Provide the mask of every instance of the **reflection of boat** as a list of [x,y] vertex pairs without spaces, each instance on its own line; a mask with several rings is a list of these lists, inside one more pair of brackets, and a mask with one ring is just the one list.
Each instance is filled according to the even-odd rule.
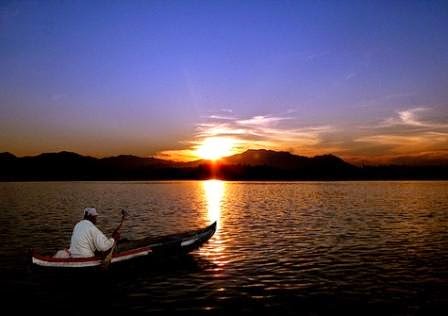
[[[164,256],[180,254],[184,254],[198,248],[210,239],[216,231],[216,222],[204,228],[187,232],[158,237],[150,237],[138,240],[126,240],[120,241],[112,257],[111,264],[118,263],[140,257],[149,256]],[[72,268],[90,267],[101,266],[103,262],[102,257],[76,258],[55,258],[51,256],[42,255],[32,252],[32,261],[34,265],[49,267]]]

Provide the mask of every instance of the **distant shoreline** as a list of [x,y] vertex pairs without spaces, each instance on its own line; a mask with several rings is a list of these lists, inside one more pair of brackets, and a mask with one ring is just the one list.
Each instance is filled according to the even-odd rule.
[[155,183],[182,182],[187,182],[204,181],[215,180],[229,182],[249,182],[254,183],[258,182],[269,183],[283,183],[310,182],[407,182],[405,181],[414,182],[424,182],[422,181],[433,182],[439,181],[441,182],[448,181],[448,177],[442,178],[387,178],[367,179],[369,178],[361,179],[317,179],[229,179],[215,178],[193,179],[115,179],[0,179],[0,183],[22,183],[45,182],[151,182]]
[[267,150],[249,150],[243,153],[224,158],[216,162],[201,160],[186,163],[182,163],[153,158],[146,158],[131,156],[118,156],[99,159],[68,152],[42,154],[37,156],[20,158],[8,153],[0,154],[0,182],[67,181],[183,181],[217,179],[228,181],[339,181],[419,181],[448,180],[448,163],[443,163],[436,165],[404,165],[356,166],[348,163],[335,155],[326,155],[311,157],[298,156],[287,152],[279,152]]

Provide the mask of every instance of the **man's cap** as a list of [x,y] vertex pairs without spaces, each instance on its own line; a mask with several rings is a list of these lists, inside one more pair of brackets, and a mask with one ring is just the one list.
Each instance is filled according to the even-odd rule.
[[86,214],[92,216],[97,216],[98,214],[96,210],[96,208],[85,208],[84,210],[84,214]]

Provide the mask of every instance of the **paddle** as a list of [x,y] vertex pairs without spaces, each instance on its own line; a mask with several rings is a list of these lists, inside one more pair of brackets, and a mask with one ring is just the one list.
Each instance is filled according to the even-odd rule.
[[[117,244],[118,240],[114,240],[114,243],[110,251],[104,259],[102,263],[102,267],[106,270],[111,262],[112,256]],[[126,210],[122,209],[121,211],[122,217],[120,222],[116,229],[114,231],[113,235],[115,235],[120,230],[122,225],[128,214],[128,213]]]

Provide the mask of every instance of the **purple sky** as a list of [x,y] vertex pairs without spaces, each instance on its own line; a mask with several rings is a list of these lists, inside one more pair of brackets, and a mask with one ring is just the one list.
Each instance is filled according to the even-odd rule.
[[96,156],[127,154],[190,159],[192,149],[209,137],[227,137],[234,141],[233,153],[252,147],[285,150],[304,155],[333,153],[352,161],[389,161],[401,156],[424,157],[448,157],[448,5],[446,1],[118,1],[73,2],[1,1],[0,9],[0,151],[8,151],[20,156],[65,150]]

